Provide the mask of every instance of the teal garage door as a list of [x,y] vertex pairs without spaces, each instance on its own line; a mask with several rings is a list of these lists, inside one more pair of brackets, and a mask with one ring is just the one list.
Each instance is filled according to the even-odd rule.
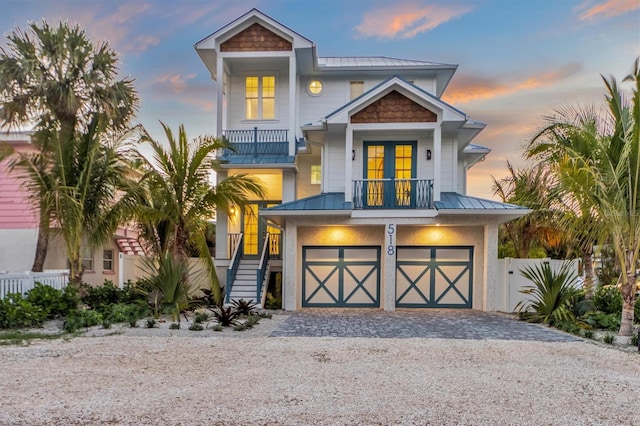
[[329,247],[325,246],[303,246],[302,300],[302,307],[380,307],[380,247],[356,246]]
[[459,246],[401,246],[397,248],[396,269],[396,307],[415,308],[419,307],[436,308],[472,308],[473,260],[473,247]]

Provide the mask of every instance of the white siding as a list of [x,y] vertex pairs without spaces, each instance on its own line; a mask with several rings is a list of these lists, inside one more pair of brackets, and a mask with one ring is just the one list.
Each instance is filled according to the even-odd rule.
[[345,192],[345,143],[344,138],[336,138],[334,137],[329,140],[324,151],[325,159],[323,162],[323,181],[326,185],[326,192]]
[[[254,73],[249,71],[230,75],[230,80],[228,100],[228,126],[223,130],[236,129],[244,129],[256,127],[263,129],[287,129],[289,120],[288,73],[283,71],[272,71],[267,70]],[[245,77],[249,75],[259,75],[275,75],[276,79],[276,120],[245,120]]]
[[458,173],[457,192],[461,193],[462,194],[466,194],[466,171],[465,167],[466,165],[465,161],[459,159],[458,162]]
[[453,142],[450,137],[442,137],[441,154],[441,174],[440,178],[441,192],[450,192],[454,191],[453,184],[453,174],[457,172],[457,168],[454,163]]

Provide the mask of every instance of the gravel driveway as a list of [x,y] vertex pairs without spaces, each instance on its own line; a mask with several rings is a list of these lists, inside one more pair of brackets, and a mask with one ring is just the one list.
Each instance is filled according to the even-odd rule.
[[383,339],[316,337],[267,337],[285,318],[278,316],[262,322],[259,328],[246,334],[208,331],[149,336],[145,329],[130,329],[126,334],[34,342],[28,346],[0,346],[0,425],[49,424],[205,424],[209,425],[350,424],[600,424],[623,425],[640,424],[640,356],[584,342],[548,342],[513,340],[471,340],[428,338]]

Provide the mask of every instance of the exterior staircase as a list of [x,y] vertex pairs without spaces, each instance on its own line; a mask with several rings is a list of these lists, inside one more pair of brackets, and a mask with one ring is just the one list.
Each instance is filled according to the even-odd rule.
[[247,301],[252,300],[261,307],[261,301],[257,299],[257,292],[258,288],[257,277],[257,269],[259,268],[260,260],[258,259],[240,259],[235,279],[232,285],[230,295],[228,302],[235,300],[243,299]]

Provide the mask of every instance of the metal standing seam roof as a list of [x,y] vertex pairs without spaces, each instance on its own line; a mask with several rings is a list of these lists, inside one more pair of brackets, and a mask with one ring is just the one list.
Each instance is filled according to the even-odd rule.
[[442,67],[455,67],[455,65],[440,63],[426,61],[399,59],[380,56],[376,56],[374,57],[318,57],[317,60],[318,66],[329,68],[371,67]]
[[295,164],[295,156],[266,155],[262,156],[244,155],[231,155],[229,156],[223,156],[218,158],[223,163],[220,165],[238,165],[261,164]]
[[[344,201],[345,193],[324,193],[318,195],[282,204],[260,210],[265,212],[276,211],[297,211],[352,210],[352,203]],[[527,208],[511,204],[498,202],[451,192],[443,192],[441,195],[441,200],[434,203],[437,210],[527,210]]]
[[453,210],[457,209],[462,210],[474,209],[481,210],[527,210],[527,208],[521,206],[484,199],[460,194],[451,192],[443,192],[441,195],[441,200],[434,203],[437,210]]
[[269,208],[261,209],[261,211],[292,211],[335,210],[352,210],[352,203],[344,201],[345,197],[345,193],[324,193],[318,195],[277,205]]

